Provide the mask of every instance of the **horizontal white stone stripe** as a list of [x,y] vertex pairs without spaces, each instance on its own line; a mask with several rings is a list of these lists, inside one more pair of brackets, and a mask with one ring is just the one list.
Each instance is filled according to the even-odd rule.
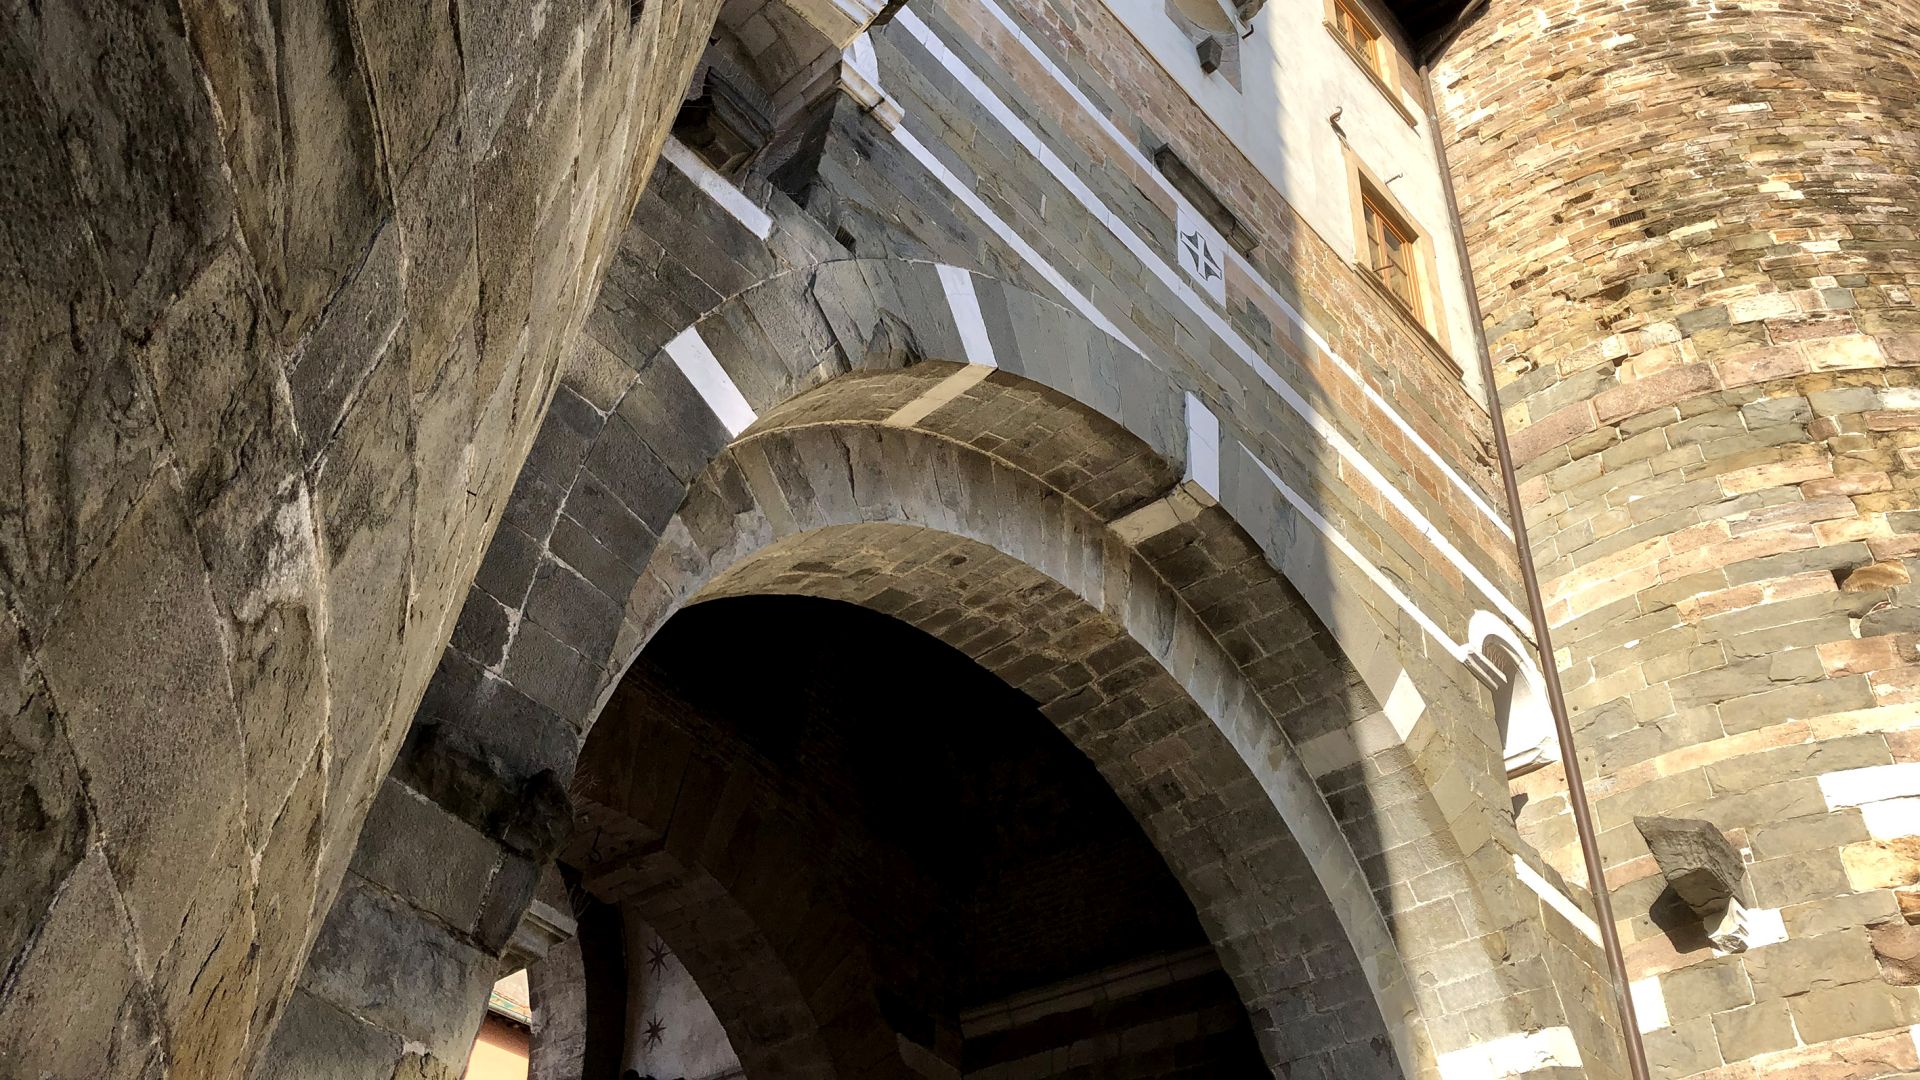
[[662,149],[662,156],[676,167],[728,213],[762,240],[768,239],[772,230],[773,220],[769,214],[750,200],[740,189],[715,171],[693,151],[677,139],[669,137]]
[[993,368],[998,366],[973,284],[971,273],[962,268],[946,264],[938,264],[937,270],[962,343],[964,357],[969,364]]
[[664,348],[701,397],[731,434],[736,436],[757,419],[757,414],[738,389],[699,334],[697,325],[686,329],[669,341]]
[[1519,1032],[1440,1055],[1437,1060],[1438,1070],[1444,1080],[1483,1080],[1523,1075],[1530,1072],[1553,1067],[1580,1067],[1583,1059],[1569,1027],[1560,1025],[1531,1032]]
[[1594,920],[1569,897],[1536,871],[1516,854],[1513,862],[1516,876],[1542,899],[1550,907],[1560,914],[1585,937],[1596,945],[1601,944],[1600,932]]
[[1022,238],[904,126],[892,132],[896,140],[978,218],[1066,300],[1077,312],[1134,352],[1141,352],[1139,347],[1047,262],[1042,255]]
[[[1748,908],[1743,911],[1744,931],[1742,937],[1747,952],[1787,940],[1788,935],[1784,926],[1784,916],[1779,908]],[[1714,947],[1713,952],[1718,956],[1733,955]]]
[[[1230,262],[1272,302],[1295,328],[1325,354],[1341,372],[1507,539],[1513,540],[1512,527],[1498,511],[1414,429],[1404,416],[1331,346],[1330,342],[1236,249],[1227,250]],[[1133,160],[1176,204],[1191,206],[1130,137],[1126,136],[1082,91],[995,0],[979,0],[984,8],[1076,103],[1119,151]]]
[[1920,795],[1920,762],[1871,766],[1825,773],[1818,777],[1818,784],[1830,810],[1899,798]]
[[969,364],[942,380],[910,402],[900,408],[882,423],[887,426],[902,428],[912,427],[986,378],[994,368]]
[[1531,621],[1445,536],[1443,532],[1342,433],[1332,419],[1321,413],[1239,336],[1210,304],[1204,301],[1146,241],[1101,202],[1097,195],[909,8],[896,20],[1044,167],[1201,321],[1277,394],[1340,458],[1342,465],[1357,472],[1508,620],[1531,638]]

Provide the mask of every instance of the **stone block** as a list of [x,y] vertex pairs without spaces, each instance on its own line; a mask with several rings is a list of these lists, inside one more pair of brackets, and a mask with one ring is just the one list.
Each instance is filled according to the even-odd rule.
[[0,1002],[0,1073],[17,1077],[68,1076],[105,1080],[145,1080],[161,1068],[162,1052],[158,1042],[159,1024],[137,970],[107,862],[96,853],[81,863],[54,904],[36,941],[9,975],[6,996]]
[[414,563],[413,530],[415,476],[409,446],[413,435],[408,369],[404,353],[390,350],[376,364],[322,462],[315,484],[316,509],[324,532],[329,613],[325,638],[330,687],[354,687],[353,693],[334,694],[328,719],[334,754],[328,812],[348,811],[328,824],[330,834],[342,839],[357,832],[359,819],[402,738],[404,719],[398,703]]
[[1796,1028],[1803,1041],[1812,1044],[1854,1035],[1910,1025],[1920,1016],[1920,989],[1890,986],[1876,979],[1844,987],[1814,991],[1788,1000]]
[[451,934],[435,920],[349,875],[316,941],[302,977],[303,985],[313,996],[424,1047],[437,1056],[450,1060],[464,1059],[485,1002],[485,989],[497,978],[492,957]]
[[337,842],[322,859],[315,859],[321,848],[322,813],[328,770],[317,748],[276,819],[259,859],[253,916],[258,955],[259,988],[249,1026],[255,1052],[265,1046],[293,990],[294,977],[318,928],[316,909],[323,864],[328,883],[327,896],[352,853],[349,843]]
[[196,49],[222,119],[240,224],[256,259],[269,304],[269,324],[284,343],[301,338],[342,281],[361,262],[387,200],[365,74],[353,42],[347,0],[337,0],[270,11],[263,5],[228,6],[196,1],[185,6]]
[[1780,1001],[1762,1001],[1753,1005],[1716,1014],[1712,1018],[1721,1055],[1726,1062],[1731,1063],[1794,1046],[1796,1042],[1787,1003]]
[[456,653],[445,654],[416,717],[393,775],[464,821],[491,834],[509,816],[523,786],[542,772],[570,778],[577,751],[575,727]]
[[1745,956],[1746,969],[1752,981],[1755,999],[1764,1000],[1789,997],[1820,989],[1828,989],[1870,979],[1876,975],[1874,953],[1864,929],[1854,928],[1809,938],[1791,939],[1749,951]]
[[477,920],[490,880],[501,859],[500,849],[492,840],[396,780],[388,779],[383,785],[365,822],[351,865],[353,872],[379,885],[418,908],[438,916],[455,929],[471,930]]
[[82,858],[88,834],[88,820],[79,770],[65,740],[63,728],[42,680],[30,667],[20,628],[9,612],[0,612],[0,717],[0,791],[10,792],[8,808],[0,817],[0,844],[7,852],[7,873],[0,880],[0,957],[17,957],[60,885]]
[[355,1017],[306,990],[295,992],[255,1074],[262,1078],[299,1078],[303,1080],[364,1080],[388,1077],[402,1054],[402,1037]]
[[1751,1004],[1754,1000],[1752,988],[1739,957],[1722,957],[1702,961],[1660,976],[1660,984],[1670,1017],[1677,1019],[1699,1017]]
[[152,485],[109,549],[74,590],[40,653],[49,686],[65,713],[67,736],[109,841],[106,851],[131,914],[143,955],[156,958],[166,954],[203,887],[216,896],[226,889],[214,870],[205,880],[180,875],[180,867],[212,868],[223,824],[241,805],[241,786],[198,782],[203,777],[244,777],[239,728],[230,693],[224,639],[207,580],[206,562],[185,518],[185,505],[163,475]]
[[1716,827],[1706,821],[1657,817],[1635,817],[1634,824],[1647,843],[1670,887],[1699,915],[1716,910],[1739,893],[1745,868],[1739,854]]
[[1664,1076],[1688,1076],[1722,1064],[1714,1023],[1704,1016],[1677,1023],[1669,1028],[1646,1034],[1643,1038],[1648,1064]]
[[1901,922],[1890,921],[1870,927],[1868,931],[1874,956],[1878,962],[1880,974],[1883,980],[1894,986],[1920,986],[1920,928]]
[[235,200],[222,168],[222,144],[194,54],[205,46],[189,39],[178,12],[160,9],[102,10],[83,3],[62,2],[18,11],[13,34],[32,59],[9,57],[4,62],[38,82],[33,89],[9,87],[9,100],[46,114],[59,134],[58,160],[74,170],[74,185],[62,194],[70,201],[59,219],[39,218],[28,203],[18,204],[20,226],[45,231],[48,220],[85,224],[103,276],[137,339],[172,298],[206,263],[228,229]]

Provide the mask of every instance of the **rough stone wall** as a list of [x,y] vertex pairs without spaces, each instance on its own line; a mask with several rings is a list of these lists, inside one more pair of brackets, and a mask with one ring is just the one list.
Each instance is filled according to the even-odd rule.
[[[1916,795],[1920,598],[1909,582],[1920,535],[1920,317],[1912,292],[1920,282],[1920,7],[1908,0],[1752,4],[1497,2],[1449,49],[1434,78],[1541,573],[1653,1061],[1660,1076],[1882,1075],[1916,1068],[1907,1025],[1920,1017],[1920,994],[1882,945],[1915,905],[1917,821],[1898,797]],[[1648,812],[1710,819],[1747,852],[1747,904],[1760,910],[1755,947],[1719,957],[1669,899],[1630,817]],[[1521,824],[1564,869],[1578,865],[1557,769],[1530,777]]]
[[[609,240],[630,210],[718,6],[707,0],[424,5],[362,0],[106,5],[8,3],[0,20],[0,411],[11,434],[0,451],[0,589],[7,725],[1,730],[0,1075],[240,1077],[260,1054],[353,849],[360,825],[446,639],[451,619],[546,406],[556,365],[595,296]],[[302,1030],[343,1063],[359,1050],[318,1021]]]

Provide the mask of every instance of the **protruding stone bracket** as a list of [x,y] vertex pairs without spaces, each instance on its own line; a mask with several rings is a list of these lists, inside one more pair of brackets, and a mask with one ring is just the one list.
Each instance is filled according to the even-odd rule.
[[1543,678],[1530,650],[1510,626],[1493,613],[1477,610],[1469,621],[1466,652],[1459,659],[1494,695],[1496,724],[1501,736],[1505,771],[1511,779],[1560,760],[1560,750]]
[[896,129],[902,121],[903,113],[899,103],[880,88],[877,58],[869,35],[863,32],[844,49],[837,73],[836,87],[852,98],[869,114],[889,131]]
[[575,919],[540,899],[534,899],[502,953],[502,972],[510,972],[531,966],[544,958],[552,948],[572,938],[578,932]]
[[1634,822],[1653,855],[1671,891],[1699,917],[1713,946],[1724,952],[1745,952],[1753,935],[1748,913],[1738,897],[1746,870],[1740,854],[1714,824],[1703,820],[1636,816]]

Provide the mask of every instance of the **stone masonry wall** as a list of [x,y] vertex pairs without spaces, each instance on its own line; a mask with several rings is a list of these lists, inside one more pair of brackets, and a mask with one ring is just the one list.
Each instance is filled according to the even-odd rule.
[[[1652,1060],[1659,1076],[1885,1075],[1917,1068],[1907,1025],[1920,1018],[1902,916],[1920,917],[1920,823],[1903,797],[1920,793],[1920,666],[1915,666],[1920,594],[1909,582],[1920,541],[1920,241],[1920,6],[1909,0],[1724,4],[1670,0],[1501,2],[1469,26],[1437,67],[1434,81],[1549,610]],[[1745,849],[1755,942],[1744,954],[1718,955],[1668,897],[1630,818],[1637,813],[1709,818]],[[1579,862],[1555,769],[1528,778],[1521,826],[1572,877]]]
[[630,211],[718,7],[717,0],[554,0],[536,5],[320,0],[127,4],[7,3],[0,25],[0,381],[0,615],[6,721],[0,739],[0,1076],[238,1078],[258,1058],[342,875],[366,812],[444,645],[456,609],[546,406],[556,365],[595,296],[610,239]]

